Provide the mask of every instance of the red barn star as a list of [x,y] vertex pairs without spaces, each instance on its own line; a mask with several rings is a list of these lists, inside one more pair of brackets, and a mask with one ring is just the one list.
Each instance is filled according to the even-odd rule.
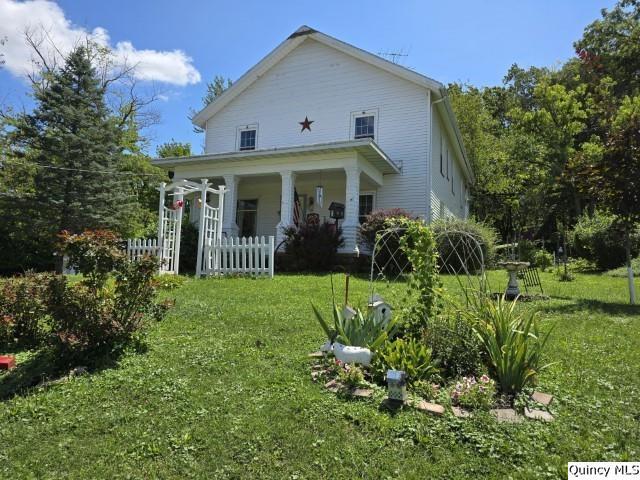
[[305,129],[309,129],[307,130],[311,131],[311,124],[315,122],[314,121],[310,121],[307,116],[305,116],[305,120],[302,122],[300,122],[298,123],[302,126],[301,130],[301,134]]

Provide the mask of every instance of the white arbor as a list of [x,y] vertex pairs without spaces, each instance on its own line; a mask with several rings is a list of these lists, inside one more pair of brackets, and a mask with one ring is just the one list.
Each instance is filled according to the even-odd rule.
[[[184,203],[184,196],[194,193],[194,201],[200,208],[198,247],[196,269],[196,275],[200,276],[212,269],[217,268],[219,263],[218,250],[210,247],[221,245],[225,187],[212,188],[207,179],[202,179],[201,184],[187,180],[179,180],[168,185],[164,183],[160,185],[158,233],[158,256],[161,261],[161,272],[178,274],[179,269],[180,237]],[[174,196],[174,200],[169,207],[166,203],[166,195]]]

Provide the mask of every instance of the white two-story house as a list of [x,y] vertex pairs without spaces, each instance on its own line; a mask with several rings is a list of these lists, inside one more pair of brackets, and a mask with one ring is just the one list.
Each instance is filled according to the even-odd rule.
[[303,25],[192,119],[193,123],[205,130],[205,154],[186,157],[155,159],[152,163],[173,172],[174,179],[208,179],[215,185],[225,185],[227,189],[224,204],[223,230],[228,235],[238,236],[275,235],[280,243],[283,228],[308,218],[330,219],[329,206],[334,202],[344,204],[344,217],[340,222],[345,240],[344,252],[354,252],[358,228],[365,215],[376,209],[402,208],[429,221],[446,216],[467,217],[470,186],[474,179],[445,89],[441,83]]

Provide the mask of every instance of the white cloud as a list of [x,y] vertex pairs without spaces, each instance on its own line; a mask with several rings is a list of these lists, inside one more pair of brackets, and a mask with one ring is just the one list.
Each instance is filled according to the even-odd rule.
[[63,11],[56,3],[46,0],[32,0],[21,2],[14,0],[0,0],[0,38],[6,38],[6,42],[0,51],[4,54],[5,68],[17,76],[24,76],[32,71],[34,53],[25,40],[25,34],[27,30],[42,32],[48,37],[49,55],[55,55],[53,44],[63,55],[71,50],[78,41],[87,37],[100,44],[111,47],[117,63],[136,66],[134,74],[137,79],[180,85],[194,84],[201,80],[200,74],[192,63],[192,59],[181,50],[161,51],[145,49],[138,50],[128,41],[121,41],[112,46],[107,29],[97,27],[90,31],[74,24],[67,19]]

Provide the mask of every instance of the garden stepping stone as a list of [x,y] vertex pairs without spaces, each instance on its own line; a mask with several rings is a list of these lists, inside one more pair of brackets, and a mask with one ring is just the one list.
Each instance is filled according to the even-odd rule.
[[316,382],[321,374],[323,372],[316,371],[312,371],[311,373],[311,377],[314,382]]
[[498,422],[513,423],[518,423],[522,421],[523,417],[517,413],[514,409],[508,408],[502,408],[498,409],[494,409],[490,411],[496,418]]
[[342,385],[338,382],[335,380],[331,380],[325,384],[325,388],[334,393],[338,392],[340,389]]
[[549,394],[544,393],[535,391],[532,395],[531,398],[536,402],[541,404],[545,406],[548,406],[551,402],[553,400],[553,396]]
[[526,417],[530,419],[539,420],[547,422],[550,422],[554,420],[553,415],[546,411],[537,409],[533,409],[525,408],[524,413]]
[[324,357],[324,353],[320,351],[316,351],[316,352],[309,353],[308,356],[310,358],[322,358]]
[[445,409],[443,406],[425,401],[426,400],[422,400],[414,405],[415,408],[423,412],[429,413],[440,416],[445,413]]
[[369,389],[359,388],[354,388],[349,391],[349,393],[352,397],[361,398],[371,398],[373,395],[373,390]]
[[451,406],[452,410],[454,416],[458,418],[468,418],[472,416],[471,412],[468,411],[460,407],[455,406]]

